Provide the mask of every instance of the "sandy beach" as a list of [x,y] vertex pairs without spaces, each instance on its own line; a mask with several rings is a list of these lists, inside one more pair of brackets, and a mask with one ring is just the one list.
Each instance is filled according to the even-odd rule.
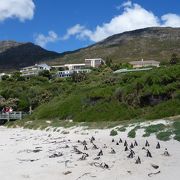
[[[55,132],[52,129],[48,131],[22,129],[22,128],[9,129],[4,127],[0,127],[0,176],[2,180],[22,180],[26,179],[35,180],[87,180],[91,179],[100,180],[121,180],[170,180],[168,179],[178,180],[180,176],[180,144],[178,141],[172,140],[165,142],[158,141],[154,135],[147,137],[142,137],[143,131],[142,129],[137,130],[136,138],[134,139],[127,137],[127,132],[133,127],[129,127],[126,132],[118,132],[118,135],[113,137],[110,134],[111,129],[107,129],[99,130],[100,129],[89,130],[82,127],[74,127],[66,129],[60,128]],[[133,158],[127,158],[131,150],[125,151],[124,143],[125,139],[129,145],[137,141],[138,145],[133,148],[135,154]],[[79,154],[74,150],[76,149],[89,155],[84,160],[79,160],[84,154]],[[146,149],[150,151],[152,155],[152,158],[146,157]],[[141,164],[135,164],[137,157],[139,156],[141,160]],[[164,156],[165,147],[171,156]],[[148,148],[144,146],[147,139],[150,145]],[[86,141],[87,145],[87,150],[84,149],[83,141]],[[157,142],[160,142],[160,149],[156,149]],[[101,156],[97,156],[101,149],[104,154]],[[90,139],[92,136],[96,139],[91,144]],[[98,149],[93,149],[93,143],[97,146]],[[123,142],[119,143],[120,137]],[[112,153],[112,147],[115,153]],[[113,138],[115,142],[111,142]],[[104,167],[105,163],[108,167]],[[154,165],[158,166],[155,169]]]

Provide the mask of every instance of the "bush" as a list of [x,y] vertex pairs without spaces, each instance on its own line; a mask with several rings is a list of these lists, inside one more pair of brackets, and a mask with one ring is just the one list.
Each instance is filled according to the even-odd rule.
[[174,132],[175,136],[174,137],[175,140],[180,141],[180,121],[178,120],[179,121],[175,121],[173,124],[174,130],[175,128]]
[[152,133],[156,133],[165,129],[167,127],[163,124],[159,124],[155,125],[151,125],[145,128],[145,134],[142,136],[146,137],[150,136]]
[[126,127],[124,126],[123,126],[119,128],[116,129],[121,132],[125,132],[126,131]]
[[137,126],[134,128],[130,131],[129,130],[128,137],[133,138],[137,137],[136,136],[136,129],[137,131],[140,127],[141,126]]
[[171,131],[167,131],[163,132],[159,132],[157,135],[157,139],[161,140],[162,141],[166,141],[170,140],[170,135],[171,137],[172,133]]
[[112,131],[111,129],[110,136],[114,136],[118,135],[118,132],[117,131],[113,129]]

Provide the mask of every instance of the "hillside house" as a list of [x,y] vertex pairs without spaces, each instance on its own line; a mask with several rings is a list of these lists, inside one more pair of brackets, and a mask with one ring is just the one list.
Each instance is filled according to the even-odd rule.
[[50,67],[57,69],[62,68],[69,70],[83,69],[85,68],[85,64],[66,64],[62,65],[56,65]]
[[92,71],[89,69],[76,69],[72,70],[69,70],[59,71],[56,73],[56,77],[63,78],[67,77],[71,77],[73,73],[89,73]]
[[134,67],[132,68],[136,68],[151,67],[160,67],[160,62],[153,60],[148,60],[144,61],[143,59],[140,61],[132,61],[128,63]]
[[46,70],[50,71],[51,69],[51,67],[46,64],[35,64],[34,66],[30,66],[22,68],[20,71],[22,74],[22,76],[36,76],[42,71]]
[[91,67],[96,68],[103,64],[105,64],[105,61],[101,58],[97,58],[93,59],[85,59],[85,64],[87,67]]
[[83,69],[85,68],[85,64],[65,64],[64,67],[70,70],[74,70]]

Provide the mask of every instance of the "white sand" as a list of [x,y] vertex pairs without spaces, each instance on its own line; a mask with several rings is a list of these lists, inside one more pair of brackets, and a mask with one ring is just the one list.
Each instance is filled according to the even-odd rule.
[[[112,137],[110,135],[111,129],[103,130],[84,130],[80,128],[61,129],[60,132],[49,132],[37,130],[28,130],[19,128],[15,129],[8,129],[0,126],[0,179],[5,180],[22,180],[26,179],[35,180],[86,180],[92,179],[101,180],[150,180],[148,179],[157,180],[180,180],[180,143],[177,141],[171,140],[167,142],[160,142],[162,148],[158,150],[156,148],[157,141],[154,135],[148,138],[142,138],[143,130],[138,130],[136,137],[139,146],[134,148],[136,154],[134,159],[128,159],[127,156],[130,152],[125,152],[123,144],[117,145],[111,142],[113,137],[116,143],[121,136],[123,141],[126,139],[129,145],[134,139],[127,138],[127,132],[119,132],[118,136]],[[90,144],[89,139],[93,135],[96,139],[94,143],[103,150],[104,155],[102,156],[100,160],[93,160],[96,156],[99,150],[92,150],[92,144]],[[73,151],[73,146],[77,145],[80,150],[89,154],[88,160],[81,161],[78,159],[82,156],[77,154]],[[153,157],[148,159],[146,156],[146,151],[141,149],[143,148],[146,139],[149,141],[150,145],[149,149]],[[104,169],[93,165],[94,161],[99,163],[103,162],[107,163],[110,167],[109,169]],[[86,151],[83,150],[83,145],[77,142],[77,140],[86,140],[88,143],[87,147],[90,148]],[[64,156],[53,158],[48,157],[56,152],[57,153],[62,152]],[[171,155],[170,157],[162,156],[166,147]],[[142,163],[138,165],[134,163],[137,156],[140,156]],[[31,151],[37,149],[37,147],[41,147],[41,152],[35,153]],[[116,154],[109,154],[111,147],[115,149]],[[152,163],[158,165],[160,169],[154,169],[151,165]],[[149,173],[155,173],[161,170],[160,174],[148,176]],[[62,134],[62,131],[68,131],[70,134]],[[62,173],[70,171],[70,174],[65,175]],[[107,149],[103,149],[105,143],[108,147]],[[64,148],[67,144],[70,148]]]

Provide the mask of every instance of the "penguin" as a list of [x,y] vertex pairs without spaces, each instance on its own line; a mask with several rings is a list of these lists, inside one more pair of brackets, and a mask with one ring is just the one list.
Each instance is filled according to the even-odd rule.
[[82,153],[87,156],[85,157],[89,157],[89,154],[85,153]]
[[152,157],[152,156],[149,150],[147,150],[147,157],[153,158]]
[[94,158],[94,160],[99,160],[100,158],[101,157],[98,157]]
[[106,169],[109,169],[109,166],[105,163],[102,163],[100,164],[101,166],[102,167]]
[[92,136],[90,140],[90,141],[92,144],[94,140],[95,142],[95,138]]
[[121,138],[120,137],[119,143],[122,143],[123,142]]
[[128,146],[126,146],[124,151],[128,151]]
[[165,157],[166,156],[170,156],[169,151],[168,153],[167,147],[164,152]]
[[87,146],[85,144],[84,149],[84,150],[88,150]]
[[145,147],[149,147],[150,145],[148,141],[146,139]]
[[124,146],[128,146],[127,141],[125,139]]
[[91,138],[94,142],[95,140],[94,136],[93,135]]
[[103,153],[101,149],[97,156],[103,156]]
[[93,149],[98,149],[98,148],[94,143],[93,145]]
[[112,148],[111,147],[111,152],[109,153],[113,154],[116,154],[115,150]]
[[135,163],[136,164],[141,164],[141,160],[139,156],[138,157]]
[[87,145],[87,142],[84,140],[82,143],[84,146]]
[[82,152],[81,151],[76,148],[78,147],[74,147],[74,151],[78,154],[82,154]]
[[136,140],[135,139],[134,146],[138,146],[138,144]]
[[133,158],[134,156],[133,152],[131,151],[129,155],[126,157],[130,158]]
[[131,151],[130,152],[135,155],[135,153],[131,148]]
[[106,169],[109,169],[109,167],[105,162],[103,167]]
[[113,140],[112,138],[112,142],[115,142],[114,138]]
[[86,154],[83,154],[80,159],[81,160],[86,160],[87,156]]
[[116,144],[117,145],[119,145],[118,141]]
[[160,143],[158,142],[156,146],[156,149],[160,149]]
[[134,146],[132,142],[130,146],[131,149],[135,147]]

